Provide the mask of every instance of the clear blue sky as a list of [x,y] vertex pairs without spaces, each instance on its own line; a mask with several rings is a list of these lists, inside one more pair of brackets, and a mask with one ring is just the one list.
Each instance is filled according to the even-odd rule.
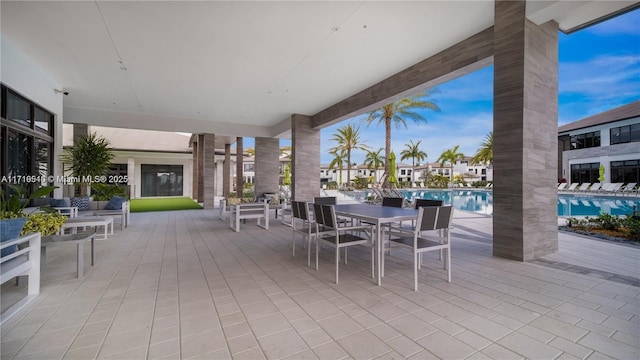
[[[569,35],[559,33],[559,99],[558,120],[560,125],[611,109],[640,99],[640,9]],[[484,138],[493,128],[493,67],[491,66],[436,87],[431,100],[439,105],[441,112],[426,111],[424,115],[428,123],[417,124],[407,121],[408,129],[392,127],[392,149],[398,154],[410,140],[421,141],[421,149],[428,154],[427,162],[434,162],[444,150],[460,145],[460,151],[469,156],[473,155]],[[360,126],[361,140],[373,149],[384,147],[384,126],[373,124],[369,127],[362,120],[365,116],[358,116],[321,130],[321,163],[328,164],[333,157],[326,151],[337,144],[331,139],[337,128],[350,123]],[[362,151],[356,151],[352,156],[352,161],[361,164],[366,154]],[[290,145],[290,141],[281,140],[281,146]],[[253,146],[253,139],[248,140],[245,147]]]

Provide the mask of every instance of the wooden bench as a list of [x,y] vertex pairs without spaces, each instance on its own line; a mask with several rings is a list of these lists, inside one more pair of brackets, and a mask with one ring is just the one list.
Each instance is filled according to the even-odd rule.
[[3,312],[0,316],[0,325],[9,319],[36,297],[40,291],[40,264],[41,238],[40,233],[34,233],[11,240],[5,241],[1,243],[0,249],[4,249],[16,245],[22,245],[14,252],[5,256],[0,258],[0,285],[14,278],[21,276],[28,276],[28,288],[27,295],[16,303]]
[[[240,221],[247,219],[257,219],[257,225],[265,229],[269,228],[269,203],[249,203],[245,204],[230,205],[229,218],[229,226],[237,232],[240,232]],[[262,225],[261,220],[264,220],[264,225]]]

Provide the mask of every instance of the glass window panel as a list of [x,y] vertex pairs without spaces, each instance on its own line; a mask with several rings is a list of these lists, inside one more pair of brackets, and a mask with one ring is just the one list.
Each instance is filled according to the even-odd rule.
[[143,197],[154,196],[183,196],[183,165],[155,165],[141,164],[142,188],[141,194]]
[[600,147],[601,145],[601,139],[600,131],[596,131],[595,133],[594,131],[594,137],[593,141],[594,147]]
[[588,133],[586,134],[585,135],[585,147],[593,147],[593,133]]
[[623,162],[621,161],[614,161],[616,162],[611,162],[611,167],[618,167],[623,165]]
[[52,119],[51,114],[38,107],[35,107],[34,116],[34,120],[35,130],[48,134],[50,134],[50,129],[52,129],[51,123]]
[[577,149],[581,149],[585,147],[585,135],[583,134],[581,134],[577,136]]
[[626,143],[630,141],[630,127],[628,126],[622,126],[624,127],[620,127],[620,142],[622,143]]
[[39,176],[40,181],[39,186],[48,186],[47,177],[49,176],[50,158],[50,150],[49,143],[41,140],[36,140],[35,155],[35,175]]
[[28,127],[31,127],[31,106],[29,102],[22,98],[8,91],[7,96],[7,119],[14,121]]
[[611,129],[611,138],[610,140],[611,144],[616,144],[620,143],[620,128],[618,127]]
[[629,183],[630,182],[637,182],[636,175],[637,177],[638,170],[637,172],[637,167],[631,166],[627,167],[626,166],[623,170],[624,174],[624,178],[621,182]]
[[571,149],[577,149],[577,136],[573,135],[571,137]]
[[20,133],[13,131],[8,131],[8,152],[7,175],[11,177],[16,176],[22,176],[31,175],[31,171],[30,167],[31,163],[31,142],[32,138]]
[[640,141],[640,123],[636,124],[634,124],[630,126],[630,141]]

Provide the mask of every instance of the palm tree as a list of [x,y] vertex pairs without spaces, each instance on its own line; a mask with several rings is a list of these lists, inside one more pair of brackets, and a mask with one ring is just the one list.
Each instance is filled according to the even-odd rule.
[[337,167],[339,171],[339,184],[342,184],[342,172],[346,159],[346,155],[344,152],[340,151],[331,151],[330,153],[335,156],[333,160],[331,161],[329,165],[329,169],[334,169]]
[[352,168],[351,156],[352,150],[360,149],[365,151],[368,147],[360,142],[360,132],[359,134],[360,127],[349,124],[337,129],[337,133],[333,134],[332,140],[337,142],[336,146],[328,150],[332,153],[341,152],[345,154],[347,166],[347,184],[350,184],[351,180],[351,166]]
[[402,150],[400,154],[401,156],[400,160],[402,161],[411,158],[412,160],[412,168],[411,179],[412,181],[414,176],[415,170],[415,161],[417,160],[419,165],[421,161],[425,160],[428,156],[427,153],[419,149],[420,143],[421,145],[421,140],[414,144],[412,139],[411,141],[410,139],[409,144],[405,144],[406,149]]
[[[438,111],[440,110],[436,104],[425,99],[430,95],[427,90],[417,95],[399,100],[381,107],[370,112],[366,121],[369,127],[373,122],[379,123],[383,123],[385,127],[385,174],[389,170],[388,165],[388,161],[391,150],[391,125],[393,121],[397,127],[403,126],[407,129],[406,119],[412,120],[417,123],[426,122],[425,117],[416,110],[427,109]],[[383,186],[388,188],[388,181],[385,179]]]
[[485,139],[481,142],[480,146],[474,155],[471,159],[471,164],[475,165],[482,164],[489,164],[493,162],[493,132],[491,131],[486,135]]
[[364,161],[364,165],[369,169],[374,169],[374,182],[377,182],[377,171],[380,167],[384,166],[385,159],[380,153],[385,149],[380,148],[376,151],[367,151],[366,157]]
[[280,152],[280,156],[286,156],[290,157],[291,156],[292,148],[291,146],[282,146],[284,147],[280,147],[279,152]]
[[453,182],[453,167],[456,161],[464,158],[464,153],[458,152],[459,148],[459,145],[456,145],[454,148],[445,150],[436,161],[442,166],[447,162],[450,164],[450,181]]
[[80,195],[83,196],[87,195],[88,180],[92,179],[96,176],[104,176],[111,166],[111,161],[115,155],[107,139],[94,133],[90,133],[77,138],[73,146],[64,150],[61,159],[67,170],[70,170],[73,176],[80,178]]

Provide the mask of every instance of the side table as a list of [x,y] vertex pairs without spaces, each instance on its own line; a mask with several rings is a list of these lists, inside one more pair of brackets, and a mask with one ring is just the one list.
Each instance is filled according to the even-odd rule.
[[85,232],[81,232],[70,234],[61,234],[42,237],[41,242],[41,271],[44,271],[46,262],[46,247],[55,244],[73,242],[75,242],[77,246],[77,276],[78,278],[83,276],[84,259],[84,242],[91,240],[91,265],[93,266],[95,257],[94,246],[96,231],[87,231]]

